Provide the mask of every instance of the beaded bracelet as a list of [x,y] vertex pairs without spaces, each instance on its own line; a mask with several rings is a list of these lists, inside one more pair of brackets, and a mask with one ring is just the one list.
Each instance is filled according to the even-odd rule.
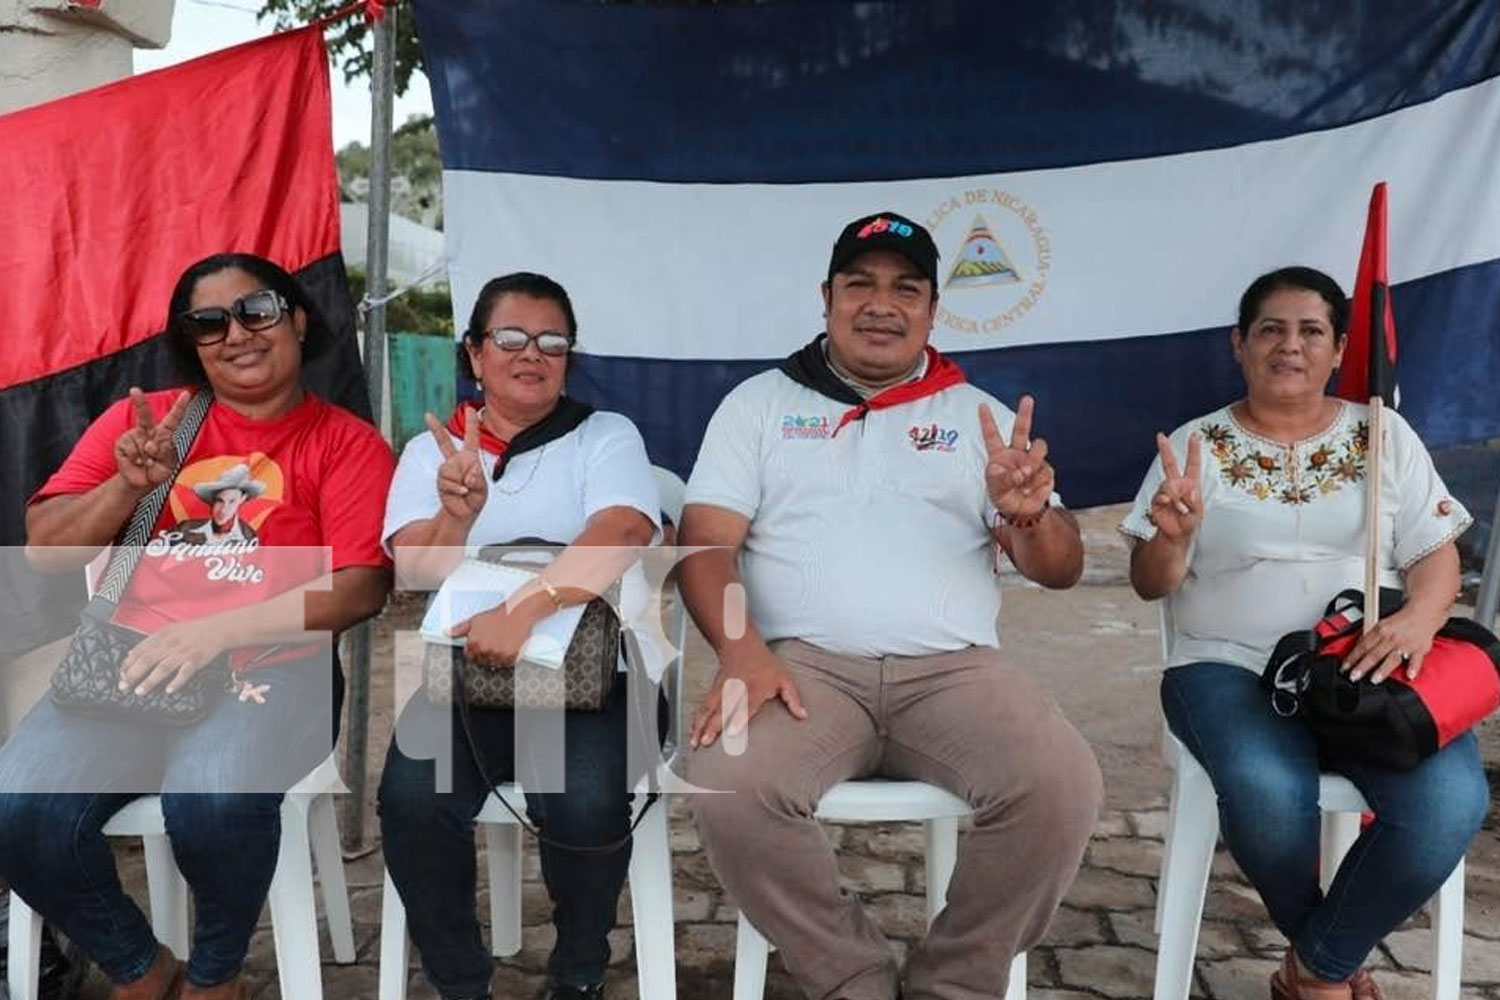
[[1051,509],[1050,497],[1039,510],[1031,514],[1024,515],[1008,516],[997,510],[996,517],[997,526],[1003,523],[1014,529],[1028,529],[1036,526]]

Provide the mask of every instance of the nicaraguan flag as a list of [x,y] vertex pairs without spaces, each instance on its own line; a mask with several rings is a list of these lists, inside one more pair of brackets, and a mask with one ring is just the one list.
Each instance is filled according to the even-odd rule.
[[1294,5],[1248,2],[1169,5],[1113,0],[1004,4],[945,2],[779,3],[732,7],[620,6],[516,0],[480,5],[418,0],[416,11],[441,134],[452,289],[461,322],[486,278],[518,268],[546,272],[569,287],[581,322],[574,395],[636,419],[656,461],[687,471],[711,410],[734,383],[773,364],[822,329],[820,285],[839,228],[858,215],[889,208],[926,223],[942,251],[936,345],[1002,400],[1034,392],[1039,432],[1049,438],[1062,492],[1076,506],[1127,499],[1154,454],[1153,434],[1235,398],[1243,389],[1227,343],[1240,293],[1258,273],[1292,262],[1323,268],[1350,288],[1372,183],[1389,181],[1390,282],[1401,346],[1403,413],[1434,447],[1500,434],[1500,182],[1500,0]]

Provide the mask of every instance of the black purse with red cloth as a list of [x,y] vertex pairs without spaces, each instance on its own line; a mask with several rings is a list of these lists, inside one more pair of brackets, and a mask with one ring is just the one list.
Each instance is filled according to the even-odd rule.
[[[1286,634],[1277,644],[1261,677],[1278,715],[1302,717],[1324,753],[1402,769],[1412,769],[1500,707],[1500,639],[1476,621],[1451,617],[1436,635],[1415,680],[1399,667],[1378,685],[1365,676],[1356,682],[1340,669],[1341,661],[1355,645],[1363,627],[1363,593],[1353,589],[1340,592],[1329,604],[1323,618],[1311,629]],[[1401,591],[1381,588],[1381,618],[1394,614],[1405,601]]]

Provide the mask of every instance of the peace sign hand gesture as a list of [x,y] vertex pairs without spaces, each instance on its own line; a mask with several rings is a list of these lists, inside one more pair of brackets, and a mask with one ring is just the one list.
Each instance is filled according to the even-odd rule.
[[185,391],[178,395],[167,414],[158,423],[154,418],[141,390],[133,386],[128,393],[135,415],[135,424],[116,439],[114,453],[119,475],[133,491],[143,494],[173,476],[178,459],[172,438],[186,411],[191,394]]
[[487,481],[480,455],[480,416],[473,408],[465,407],[464,435],[461,446],[456,446],[447,430],[431,412],[425,414],[425,421],[444,459],[437,471],[437,490],[444,512],[460,521],[472,522],[484,506],[487,496]]
[[988,405],[980,404],[979,419],[987,456],[985,479],[989,500],[1004,518],[1010,519],[1033,516],[1046,506],[1054,487],[1054,471],[1046,461],[1048,450],[1045,440],[1030,438],[1034,405],[1033,396],[1021,396],[1008,444],[1002,436],[995,418]]
[[1153,496],[1148,517],[1167,541],[1183,545],[1190,540],[1201,522],[1202,510],[1199,482],[1201,463],[1201,440],[1197,432],[1192,432],[1188,439],[1185,467],[1180,471],[1169,438],[1164,434],[1158,432],[1156,441],[1165,478]]

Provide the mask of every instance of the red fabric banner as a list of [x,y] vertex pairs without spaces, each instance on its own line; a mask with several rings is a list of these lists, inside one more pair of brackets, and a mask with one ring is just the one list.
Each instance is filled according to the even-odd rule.
[[332,145],[328,65],[320,26],[280,34],[0,117],[0,271],[7,285],[0,306],[0,390],[51,375],[136,345],[163,330],[172,285],[188,263],[218,251],[248,251],[268,257],[294,272],[339,250],[337,177]]
[[1387,405],[1393,405],[1394,369],[1397,353],[1395,325],[1389,294],[1387,243],[1387,186],[1383,181],[1376,184],[1371,195],[1364,238],[1355,283],[1350,302],[1350,330],[1339,372],[1336,395],[1348,400],[1365,402],[1376,395],[1383,396]]

